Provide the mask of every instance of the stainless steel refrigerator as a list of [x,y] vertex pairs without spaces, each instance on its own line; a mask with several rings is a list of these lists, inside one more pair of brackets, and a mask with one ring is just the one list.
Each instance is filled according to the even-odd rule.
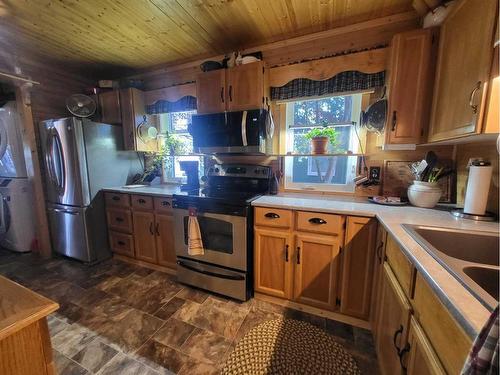
[[47,206],[53,251],[85,262],[92,263],[110,256],[103,193],[99,191],[104,187],[127,185],[136,173],[141,173],[143,169],[137,152],[121,151],[123,147],[122,129],[118,126],[92,122],[85,119],[70,117],[61,119],[43,121],[39,125],[45,180]]

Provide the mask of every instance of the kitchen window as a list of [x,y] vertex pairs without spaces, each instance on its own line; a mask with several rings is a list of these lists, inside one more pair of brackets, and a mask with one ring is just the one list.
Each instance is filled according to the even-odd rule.
[[343,192],[354,192],[355,187],[353,180],[356,174],[357,156],[310,156],[311,150],[310,142],[305,135],[312,129],[324,126],[335,128],[337,135],[337,141],[335,145],[328,144],[328,153],[344,153],[348,151],[357,154],[359,147],[359,130],[352,124],[359,122],[362,94],[323,97],[315,99],[293,101],[282,103],[286,108],[286,152],[305,156],[284,156],[284,169],[285,189],[292,189]]
[[203,175],[203,158],[199,156],[190,156],[193,152],[193,141],[191,136],[188,131],[188,126],[191,122],[192,116],[197,111],[184,111],[180,112],[175,112],[159,114],[160,126],[160,135],[164,143],[164,147],[172,148],[173,153],[180,156],[169,157],[165,159],[164,168],[164,178],[166,182],[186,183],[186,174],[180,169],[179,161],[199,161],[199,174]]

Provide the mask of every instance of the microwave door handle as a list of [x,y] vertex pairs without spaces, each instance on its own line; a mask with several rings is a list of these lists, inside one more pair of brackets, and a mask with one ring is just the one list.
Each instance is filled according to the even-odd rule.
[[242,142],[243,146],[248,146],[247,136],[246,127],[247,115],[247,111],[243,111],[241,125],[241,130]]

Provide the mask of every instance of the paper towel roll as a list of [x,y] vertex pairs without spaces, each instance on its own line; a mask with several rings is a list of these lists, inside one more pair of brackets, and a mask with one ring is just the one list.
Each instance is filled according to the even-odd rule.
[[476,215],[483,215],[485,214],[492,172],[492,165],[477,166],[471,165],[470,168],[465,198],[464,211],[466,213]]

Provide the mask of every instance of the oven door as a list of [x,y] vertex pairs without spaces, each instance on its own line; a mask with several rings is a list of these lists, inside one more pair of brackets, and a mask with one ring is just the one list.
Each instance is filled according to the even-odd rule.
[[247,217],[213,213],[201,212],[197,212],[197,217],[200,228],[204,249],[204,254],[192,256],[188,254],[188,223],[189,217],[188,210],[184,209],[174,209],[174,223],[175,233],[181,234],[175,236],[175,245],[176,255],[182,257],[213,264],[242,271],[247,271]]

